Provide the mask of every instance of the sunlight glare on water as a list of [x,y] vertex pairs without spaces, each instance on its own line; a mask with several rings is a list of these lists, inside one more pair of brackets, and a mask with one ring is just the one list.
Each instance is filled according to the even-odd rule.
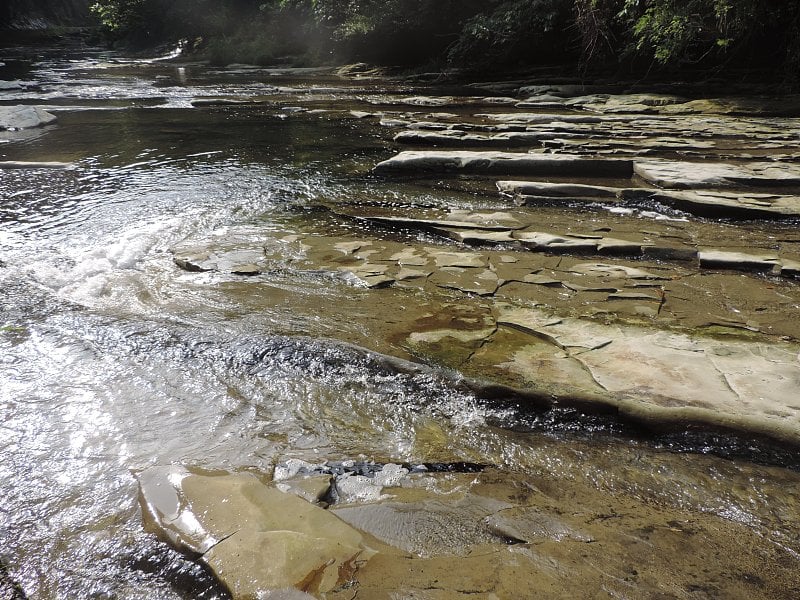
[[[331,119],[279,119],[271,109],[192,111],[187,100],[201,95],[263,93],[270,87],[259,73],[229,74],[159,63],[114,62],[113,55],[100,54],[73,62],[54,56],[34,64],[31,75],[39,84],[21,92],[18,100],[53,101],[60,118],[57,129],[3,144],[3,152],[21,159],[63,159],[73,163],[68,170],[0,171],[0,482],[0,559],[31,598],[221,598],[220,588],[201,569],[143,530],[135,473],[153,465],[181,464],[211,470],[254,469],[266,475],[283,460],[472,461],[528,476],[587,485],[592,489],[711,514],[747,524],[788,547],[799,547],[800,479],[792,471],[694,455],[662,452],[637,441],[593,432],[582,424],[548,425],[519,406],[481,401],[456,375],[425,368],[404,370],[336,340],[369,335],[355,316],[364,291],[339,278],[291,271],[291,247],[273,270],[245,282],[224,273],[188,273],[175,266],[170,249],[184,241],[236,230],[274,244],[277,236],[295,233],[316,198],[326,196],[403,201],[403,194],[345,177],[353,164],[368,163],[383,145],[364,141],[363,126]],[[431,192],[414,190],[421,202],[434,202]],[[515,426],[527,419],[534,424],[527,431]],[[452,193],[459,203],[471,195]]]

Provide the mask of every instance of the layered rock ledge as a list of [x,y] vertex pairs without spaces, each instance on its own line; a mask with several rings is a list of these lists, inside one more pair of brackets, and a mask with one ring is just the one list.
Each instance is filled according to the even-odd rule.
[[[751,525],[712,514],[693,514],[676,507],[655,506],[599,490],[590,482],[566,478],[556,483],[547,475],[521,477],[489,468],[477,473],[411,471],[396,464],[373,465],[356,475],[353,468],[334,477],[325,467],[292,458],[261,478],[245,473],[199,473],[180,467],[153,467],[138,474],[142,503],[150,528],[176,546],[197,551],[235,600],[318,598],[340,600],[364,596],[381,600],[399,597],[472,598],[508,598],[537,595],[549,597],[584,597],[596,589],[599,570],[608,593],[679,594],[694,583],[697,556],[716,556],[703,564],[703,577],[714,580],[714,590],[724,597],[777,595],[793,582],[792,561],[780,561],[787,553],[777,544],[762,547]],[[738,577],[734,574],[759,572],[769,567],[770,578]],[[620,511],[609,513],[606,504],[611,498]],[[331,506],[317,498],[337,498]],[[314,490],[309,500],[301,499],[308,490]]]

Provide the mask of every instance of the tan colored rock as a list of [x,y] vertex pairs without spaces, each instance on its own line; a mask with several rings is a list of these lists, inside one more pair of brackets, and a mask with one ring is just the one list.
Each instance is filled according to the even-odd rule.
[[569,271],[586,275],[605,276],[610,277],[649,280],[664,279],[664,277],[645,270],[624,265],[618,265],[603,263],[579,263],[569,268]]
[[[428,228],[439,227],[455,229],[476,229],[490,231],[503,231],[513,228],[513,225],[501,224],[487,220],[482,222],[478,220],[436,219],[419,219],[399,217],[379,216],[369,216],[367,217],[357,217],[358,219],[395,227],[405,227]],[[521,227],[517,222],[516,227]]]
[[455,493],[443,498],[434,494],[408,501],[386,501],[376,504],[353,506],[331,509],[337,516],[354,527],[366,532],[389,545],[423,557],[439,555],[463,555],[474,545],[500,541],[483,520],[486,516],[510,507],[508,503],[468,493]]
[[483,245],[514,244],[516,241],[511,231],[494,231],[434,228],[435,232],[453,240],[470,245]]
[[504,132],[489,134],[450,129],[437,131],[411,130],[402,131],[393,138],[396,143],[420,146],[440,146],[449,148],[458,147],[490,147],[507,148],[513,146],[538,146],[540,141],[552,138],[554,134],[543,132]]
[[701,267],[714,268],[729,268],[749,270],[768,270],[779,265],[779,259],[777,255],[773,254],[756,254],[744,252],[721,250],[713,250],[710,249],[698,251],[698,256],[699,262]]
[[254,599],[276,590],[294,588],[316,594],[329,591],[345,582],[357,568],[359,562],[367,559],[374,553],[365,545],[362,535],[329,512],[296,496],[265,485],[251,474],[201,475],[173,466],[147,469],[138,475],[144,512],[149,526],[180,548],[197,553],[236,599]]
[[756,193],[709,191],[705,189],[696,191],[683,191],[659,192],[652,197],[661,202],[700,216],[725,217],[763,218],[787,218],[800,216],[800,196]]
[[430,172],[443,173],[451,172],[466,173],[550,175],[611,176],[630,176],[632,172],[632,161],[617,159],[599,159],[565,155],[498,152],[446,151],[406,151],[376,165],[374,171],[381,174]]
[[290,479],[284,483],[278,483],[276,486],[280,491],[296,495],[305,500],[312,503],[319,503],[329,493],[331,485],[331,477],[328,475],[313,475]]
[[586,197],[612,199],[617,197],[619,189],[612,187],[580,184],[519,181],[504,180],[496,183],[498,190],[502,193],[513,195],[524,195],[548,197]]
[[[800,427],[800,408],[796,401],[796,390],[800,388],[800,347],[789,344],[773,344],[739,340],[719,341],[709,338],[622,326],[613,327],[576,319],[554,319],[542,311],[500,304],[497,320],[498,324],[512,326],[552,345],[554,352],[563,351],[548,368],[557,369],[560,355],[566,370],[572,370],[576,359],[591,377],[592,383],[589,387],[576,387],[575,393],[598,393],[598,385],[607,402],[629,415],[649,421],[691,421],[760,432],[782,439],[795,439]],[[505,368],[515,372],[525,368],[521,362],[518,367],[506,363]],[[532,365],[531,358],[524,357],[525,362]],[[548,379],[564,379],[548,375]]]
[[356,560],[362,553],[362,549],[330,538],[327,531],[320,530],[319,536],[287,530],[264,531],[240,530],[210,549],[202,558],[235,599],[256,600],[264,594],[287,588],[292,588],[315,593],[329,592],[345,582],[357,568]]
[[435,250],[431,250],[430,254],[433,258],[437,267],[486,268],[488,263],[485,257],[477,253],[457,252],[451,252]]
[[590,535],[577,531],[563,521],[551,515],[545,514],[532,507],[506,509],[493,514],[486,518],[486,523],[493,532],[511,539],[534,543],[547,539],[559,542],[566,539],[582,542],[591,542],[595,541]]
[[604,254],[618,254],[641,255],[643,244],[638,242],[608,237],[583,235],[560,235],[542,232],[528,231],[514,232],[513,237],[530,250],[541,251],[574,252],[582,253],[593,252]]
[[760,185],[770,187],[781,186],[800,185],[800,166],[765,162],[754,162],[742,164],[726,163],[696,163],[662,160],[636,161],[633,170],[635,174],[648,182],[660,187],[673,189],[700,188],[712,188]]

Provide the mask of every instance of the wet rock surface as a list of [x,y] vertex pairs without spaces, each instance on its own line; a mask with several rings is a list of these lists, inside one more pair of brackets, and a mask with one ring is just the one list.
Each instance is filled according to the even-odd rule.
[[[408,231],[420,230],[465,244],[460,249],[429,245],[409,246],[400,241],[335,237],[323,234],[279,236],[256,252],[245,230],[238,235],[244,247],[232,245],[237,235],[226,231],[223,246],[198,253],[191,248],[174,248],[176,264],[197,272],[225,268],[230,274],[259,273],[288,268],[309,274],[324,272],[352,286],[370,289],[391,287],[400,299],[422,291],[430,300],[416,309],[407,307],[391,327],[375,325],[372,330],[397,341],[408,353],[460,369],[470,375],[548,393],[562,401],[589,398],[646,421],[694,422],[755,431],[787,441],[796,440],[800,426],[795,391],[800,382],[798,334],[794,322],[785,318],[787,294],[797,294],[792,263],[775,251],[756,253],[752,249],[700,248],[690,245],[660,246],[657,236],[630,231],[626,240],[597,232],[560,235],[527,230],[524,213],[455,213],[453,220],[355,216],[358,223]],[[753,297],[737,297],[734,316],[725,307],[731,290],[741,290]],[[728,334],[720,338],[696,334],[704,330]],[[750,273],[768,273],[769,280],[748,279]],[[295,249],[291,263],[284,261],[288,247]],[[781,276],[790,278],[784,286],[775,284]],[[372,319],[379,321],[379,303]],[[620,256],[637,257],[626,263]],[[748,285],[762,290],[745,292]],[[362,310],[372,310],[368,299]],[[716,289],[716,301],[707,298]],[[347,210],[338,214],[350,220]]]
[[[786,597],[797,590],[794,575],[778,545],[765,554],[750,547],[757,534],[744,523],[626,500],[626,492],[608,492],[607,500],[614,508],[583,500],[593,485],[584,481],[554,481],[546,474],[528,479],[489,469],[479,473],[412,473],[396,464],[362,466],[361,487],[374,486],[380,494],[344,497],[326,509],[284,493],[248,474],[194,474],[176,467],[148,469],[139,476],[143,501],[156,531],[169,538],[198,539],[197,531],[225,537],[211,546],[200,559],[208,563],[235,598],[287,598],[283,584],[319,598],[394,598],[400,589],[408,597],[526,597],[534,593],[555,598],[582,596],[599,585],[609,594],[690,596],[700,587],[719,597]],[[282,484],[298,485],[326,466],[290,460],[275,471]],[[331,489],[354,476],[345,471],[329,479]],[[770,578],[758,575],[769,567]]]
[[[102,66],[136,89],[136,98],[97,99],[49,96],[48,87],[12,83],[7,88],[25,101],[59,104],[60,126],[1,134],[15,148],[1,173],[27,203],[38,180],[74,186],[75,232],[88,227],[93,202],[115,214],[137,203],[114,192],[129,185],[149,206],[133,213],[135,243],[153,229],[152,253],[127,255],[125,239],[102,237],[108,251],[65,252],[55,264],[67,270],[77,263],[100,299],[83,311],[124,325],[75,325],[82,356],[129,344],[106,362],[64,368],[70,401],[90,376],[136,363],[97,392],[104,412],[53,414],[62,427],[28,436],[31,421],[23,421],[14,445],[66,438],[46,487],[63,486],[69,499],[45,518],[74,520],[73,499],[100,485],[114,507],[74,526],[83,537],[69,547],[82,561],[86,535],[101,554],[109,545],[102,535],[118,517],[122,547],[142,525],[135,507],[120,518],[117,498],[89,466],[113,455],[117,489],[136,471],[146,525],[165,542],[206,567],[236,598],[594,598],[798,598],[798,482],[795,451],[800,441],[800,324],[792,317],[800,305],[797,165],[798,113],[792,99],[697,99],[684,91],[656,94],[599,86],[518,83],[438,89],[382,78],[362,65],[336,73],[234,66],[211,72],[201,85],[183,87],[196,65],[158,67],[158,89],[142,91],[135,67],[110,61]],[[119,147],[94,134],[92,154],[64,139],[105,119],[131,138]],[[91,482],[77,492],[66,485],[61,460],[83,457],[81,475]],[[89,449],[80,421],[103,429],[103,444]],[[40,331],[30,335],[37,354],[59,362]],[[46,597],[24,564],[10,573]],[[4,337],[9,353],[29,336],[25,327]],[[61,148],[12,141],[60,135]],[[225,216],[194,209],[205,202],[233,205]],[[147,409],[120,405],[119,388]],[[170,435],[140,427],[144,413]],[[120,278],[104,280],[103,264],[119,266]],[[49,328],[61,331],[81,317],[71,314]],[[190,202],[158,204],[190,189]],[[52,161],[75,169],[40,173]],[[142,598],[138,583],[118,597]],[[15,504],[27,523],[30,504]],[[702,456],[714,452],[747,460]],[[154,332],[137,328],[151,318]],[[99,200],[85,189],[97,183]]]
[[17,582],[13,581],[9,576],[6,568],[4,564],[0,561],[0,600],[25,600],[25,595]]
[[[383,187],[406,189],[411,178],[426,191],[426,202],[362,199],[321,199],[314,224],[300,218],[280,232],[227,231],[214,241],[190,241],[172,249],[175,263],[186,270],[235,275],[289,272],[304,277],[332,277],[360,292],[357,306],[368,333],[347,340],[405,358],[456,369],[468,377],[525,391],[541,405],[587,407],[655,428],[717,430],[764,437],[795,446],[800,442],[800,329],[786,315],[800,304],[796,277],[800,263],[800,241],[794,231],[800,189],[795,155],[787,144],[799,131],[794,118],[733,117],[735,105],[642,94],[628,97],[535,97],[483,113],[489,103],[476,98],[416,97],[382,100],[389,107],[404,106],[403,112],[353,112],[357,119],[378,119],[400,152],[371,168]],[[752,529],[637,504],[615,497],[627,509],[601,514],[580,504],[580,494],[544,499],[532,483],[514,480],[498,485],[491,470],[471,477],[416,474],[400,467],[393,482],[376,483],[375,473],[336,473],[325,496],[326,475],[307,476],[303,486],[281,479],[282,488],[313,501],[331,503],[329,510],[358,530],[401,553],[380,551],[354,573],[351,590],[333,590],[326,598],[391,597],[397,588],[414,597],[527,597],[535,592],[549,598],[582,596],[598,582],[588,572],[601,572],[608,594],[685,597],[698,593],[729,597],[762,596],[770,586],[759,574],[765,554],[731,552]],[[778,596],[795,593],[788,571],[773,581]],[[713,567],[698,580],[693,556],[713,556]],[[408,112],[407,106],[453,112]],[[508,491],[518,485],[528,490],[517,496]]]
[[296,496],[262,484],[255,476],[248,474],[213,476],[196,475],[175,466],[147,470],[139,475],[143,505],[151,526],[178,547],[195,554],[210,568],[235,598],[256,598],[260,592],[293,588],[324,594],[345,583],[359,560],[366,560],[374,552],[366,546],[362,536],[330,513]]

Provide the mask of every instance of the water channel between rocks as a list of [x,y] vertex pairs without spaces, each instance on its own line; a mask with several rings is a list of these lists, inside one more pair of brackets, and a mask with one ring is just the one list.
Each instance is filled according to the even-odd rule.
[[[0,50],[0,107],[39,106],[58,120],[40,127],[0,131],[0,598],[224,598],[247,593],[201,542],[176,544],[143,482],[186,482],[206,490],[198,506],[225,485],[285,490],[323,480],[327,514],[349,524],[361,553],[328,581],[323,567],[296,586],[326,598],[800,598],[800,344],[800,287],[799,110],[787,104],[551,88],[449,86],[312,71],[128,60],[101,51]],[[358,475],[341,473],[329,490],[330,464],[369,471],[352,497],[346,490]],[[276,474],[301,463],[306,468],[278,485]]]

